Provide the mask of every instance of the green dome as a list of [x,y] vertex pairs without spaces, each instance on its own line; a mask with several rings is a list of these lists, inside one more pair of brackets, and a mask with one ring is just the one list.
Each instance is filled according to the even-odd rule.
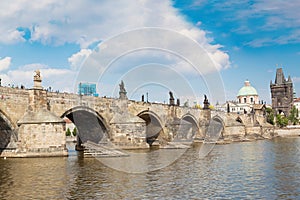
[[249,81],[245,81],[245,86],[240,89],[237,96],[258,96],[258,94],[255,88],[251,86]]

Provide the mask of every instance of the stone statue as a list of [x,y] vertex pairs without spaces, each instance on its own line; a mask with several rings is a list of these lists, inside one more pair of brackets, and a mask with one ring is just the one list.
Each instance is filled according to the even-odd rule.
[[180,99],[177,99],[177,106],[180,106]]
[[188,100],[184,103],[184,107],[189,107],[189,100]]
[[34,76],[34,80],[41,80],[40,70],[35,70],[35,74],[36,73]]
[[171,91],[169,92],[170,98],[170,99],[174,99],[173,93]]
[[206,95],[204,95],[204,102],[203,103],[204,105],[203,109],[209,109],[209,106],[210,104]]
[[119,98],[123,100],[126,99],[127,99],[126,93],[127,94],[124,84],[123,79],[119,85],[120,89],[119,94]]
[[175,100],[172,92],[170,90],[169,95],[170,95],[169,102],[170,105],[175,105]]
[[119,83],[120,91],[121,92],[126,92],[123,80],[122,80],[120,84]]
[[32,88],[37,89],[42,89],[42,85],[41,84],[42,80],[40,72],[40,70],[36,70],[35,72],[34,79],[34,87]]
[[0,86],[2,86],[2,79],[0,77]]

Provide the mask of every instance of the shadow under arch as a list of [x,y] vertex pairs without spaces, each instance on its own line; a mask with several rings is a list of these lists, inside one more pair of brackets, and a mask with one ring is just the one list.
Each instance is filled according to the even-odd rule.
[[61,117],[62,118],[66,117],[74,123],[78,130],[78,135],[80,142],[78,143],[85,143],[89,141],[99,144],[101,141],[105,141],[105,139],[109,139],[111,138],[109,132],[110,134],[109,127],[105,119],[97,112],[91,108],[84,106],[77,106],[66,111]]
[[198,122],[198,121],[192,114],[188,113],[184,115],[183,115],[181,119],[182,120],[189,123],[191,125],[191,129],[192,131],[190,136],[188,136],[192,139],[196,139],[194,138],[197,137],[200,133],[200,128]]
[[0,156],[2,152],[7,149],[14,149],[16,148],[16,144],[15,143],[17,140],[17,135],[15,132],[16,127],[14,125],[11,121],[9,117],[1,110],[0,111]]
[[160,140],[165,140],[163,137],[164,132],[162,123],[158,115],[152,111],[146,110],[141,112],[137,115],[137,116],[144,120],[146,123],[146,142],[151,146],[158,138],[160,143],[165,142]]
[[213,135],[215,137],[219,137],[217,138],[216,138],[216,142],[221,136],[223,139],[223,133],[225,128],[225,124],[223,119],[219,116],[217,115],[213,117],[212,117],[210,121],[209,128],[211,128],[207,131],[211,131],[207,134]]

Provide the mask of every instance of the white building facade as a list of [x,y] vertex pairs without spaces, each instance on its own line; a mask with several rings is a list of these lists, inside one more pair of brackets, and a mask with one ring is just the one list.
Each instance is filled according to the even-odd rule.
[[233,113],[244,114],[252,112],[255,104],[259,104],[259,97],[257,92],[255,88],[251,86],[250,82],[247,79],[244,83],[244,85],[239,91],[237,95],[237,101],[227,101],[226,103],[218,105],[215,106],[216,110],[220,110],[225,112],[229,112],[228,111]]

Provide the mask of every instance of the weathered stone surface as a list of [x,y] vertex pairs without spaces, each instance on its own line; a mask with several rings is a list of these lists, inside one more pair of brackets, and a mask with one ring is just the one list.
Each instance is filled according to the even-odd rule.
[[298,127],[294,127],[296,128],[289,128],[279,129],[275,129],[275,131],[274,131],[278,136],[283,137],[291,137],[300,136],[300,128]]
[[18,139],[17,154],[26,154],[26,156],[38,156],[38,154],[46,156],[51,156],[52,154],[56,156],[60,155],[63,156],[67,155],[66,143],[65,128],[65,124],[64,120],[56,116],[56,115],[45,109],[41,109],[35,112],[29,110],[24,114],[23,118],[18,121]]
[[[219,118],[224,127],[222,134],[223,137],[242,139],[247,135],[260,135],[264,137],[271,137],[274,135],[272,126],[268,125],[262,118],[252,115],[243,115],[191,108],[159,103],[150,103],[99,97],[84,96],[73,94],[48,92],[44,90],[25,90],[0,87],[0,92],[1,96],[0,103],[1,119],[5,118],[7,125],[11,131],[5,137],[4,127],[0,137],[11,138],[8,145],[16,144],[18,152],[31,151],[36,154],[38,152],[48,151],[52,152],[56,148],[58,152],[52,155],[59,155],[60,150],[64,155],[65,135],[63,117],[72,117],[76,116],[75,125],[84,127],[77,127],[81,134],[89,134],[90,131],[95,132],[88,123],[76,123],[85,120],[89,120],[89,117],[82,117],[87,113],[95,118],[95,123],[99,123],[104,133],[107,133],[107,139],[123,148],[141,148],[148,147],[147,139],[151,133],[154,135],[153,142],[158,143],[161,147],[173,141],[176,136],[180,127],[180,121],[185,120],[192,125],[192,129],[196,139],[204,139],[210,119],[215,117]],[[16,139],[11,136],[16,133]]]
[[112,142],[118,146],[129,149],[136,148],[149,148],[149,146],[146,142],[146,122],[141,118],[135,115],[131,114],[128,110],[128,108],[127,101],[121,100],[122,101],[115,102],[115,106],[113,109],[115,113],[110,121],[110,126],[112,138]]
[[41,109],[35,112],[31,111],[27,111],[24,115],[17,123],[18,125],[25,124],[31,124],[48,123],[65,123],[63,119],[58,117],[53,113],[45,109]]

